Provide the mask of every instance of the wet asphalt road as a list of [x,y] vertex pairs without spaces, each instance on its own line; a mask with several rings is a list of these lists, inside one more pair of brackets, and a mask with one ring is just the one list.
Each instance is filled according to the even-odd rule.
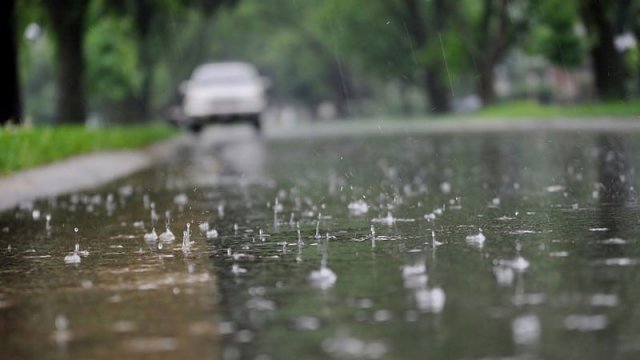
[[[564,130],[440,132],[375,129],[367,132],[322,130],[310,136],[277,134],[258,139],[248,128],[215,128],[162,164],[98,189],[40,201],[0,214],[0,358],[97,358],[352,359],[607,358],[636,359],[640,327],[637,317],[640,247],[635,169],[639,148],[637,133]],[[167,226],[176,237],[172,241],[165,233]]]

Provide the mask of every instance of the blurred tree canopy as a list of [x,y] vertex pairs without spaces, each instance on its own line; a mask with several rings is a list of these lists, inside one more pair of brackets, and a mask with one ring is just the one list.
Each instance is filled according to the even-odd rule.
[[[308,109],[311,114],[331,103],[338,118],[384,112],[448,112],[455,108],[456,101],[475,94],[484,105],[497,101],[498,68],[513,67],[514,55],[540,59],[546,68],[558,67],[566,71],[584,71],[590,73],[595,99],[627,99],[640,93],[640,59],[637,42],[640,35],[640,6],[636,0],[466,0],[454,1],[386,0],[380,1],[344,0],[42,0],[7,0],[2,4],[5,17],[2,45],[16,64],[4,66],[3,93],[17,95],[3,97],[0,116],[4,120],[21,118],[19,93],[23,95],[24,113],[40,122],[85,122],[88,118],[125,122],[144,121],[162,116],[166,109],[180,102],[179,85],[199,63],[210,61],[243,60],[255,63],[263,73],[272,79],[272,101],[275,106],[292,105]],[[527,74],[521,70],[520,79],[509,78],[510,82],[527,80]]]

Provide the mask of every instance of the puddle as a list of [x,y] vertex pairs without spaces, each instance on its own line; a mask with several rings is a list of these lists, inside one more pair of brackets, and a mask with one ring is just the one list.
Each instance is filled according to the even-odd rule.
[[95,190],[24,204],[0,215],[0,358],[133,358],[147,354],[164,358],[274,359],[483,358],[542,358],[551,353],[558,358],[590,358],[605,346],[608,353],[640,351],[627,340],[640,337],[640,321],[632,315],[639,302],[640,216],[636,201],[635,167],[638,141],[632,136],[537,133],[504,135],[389,136],[302,140],[257,141],[248,137],[182,151],[166,163]]

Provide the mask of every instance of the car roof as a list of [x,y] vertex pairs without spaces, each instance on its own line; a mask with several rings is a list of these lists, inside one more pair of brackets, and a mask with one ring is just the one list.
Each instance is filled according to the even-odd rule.
[[257,71],[254,66],[248,63],[240,62],[219,62],[215,63],[208,63],[200,65],[194,70],[192,78],[198,78],[204,76],[206,77],[217,74],[231,75],[252,76],[257,76]]

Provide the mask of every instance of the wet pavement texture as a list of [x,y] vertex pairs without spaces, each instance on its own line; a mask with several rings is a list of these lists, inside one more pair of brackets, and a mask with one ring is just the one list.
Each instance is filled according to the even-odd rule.
[[[637,134],[557,132],[337,136],[329,138],[258,139],[249,132],[229,136],[219,129],[216,140],[189,147],[158,166],[95,190],[34,202],[0,214],[0,359],[49,358],[380,359],[435,358],[439,359],[524,358],[634,359],[640,357],[640,213],[637,205],[635,166],[640,150]],[[176,239],[165,233],[166,223]]]

